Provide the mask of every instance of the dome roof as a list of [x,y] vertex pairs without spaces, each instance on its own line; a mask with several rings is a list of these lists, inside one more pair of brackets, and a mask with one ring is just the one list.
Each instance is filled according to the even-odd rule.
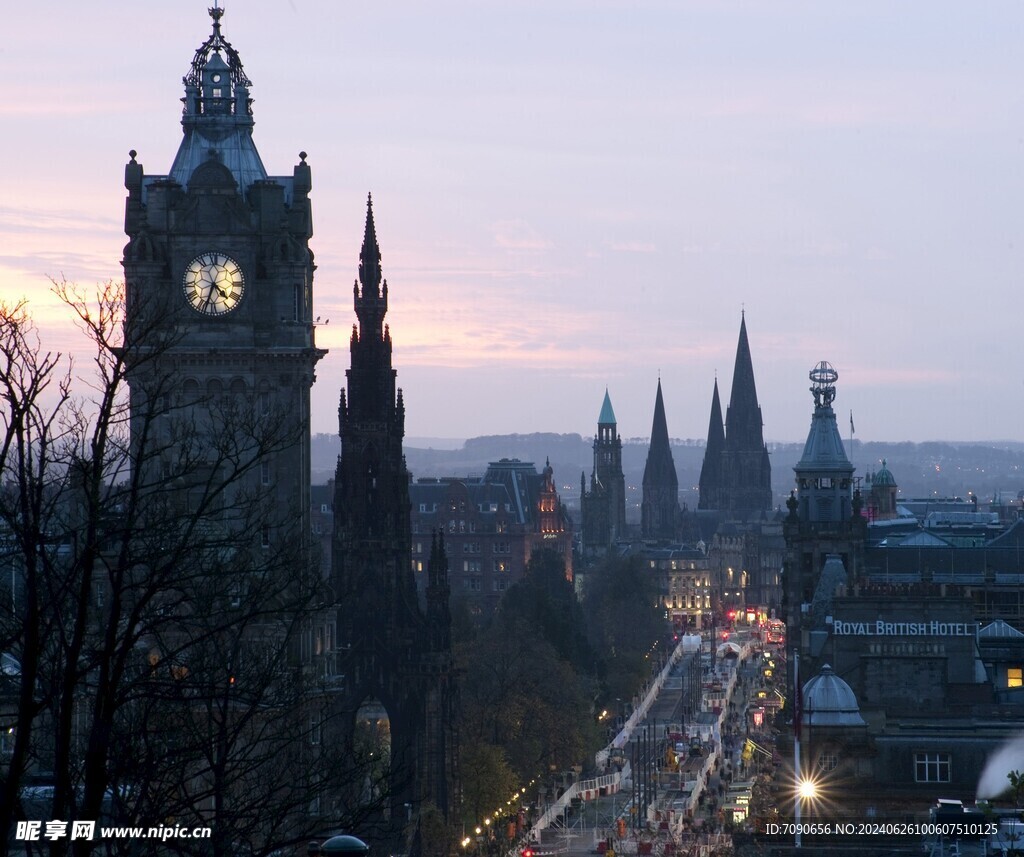
[[803,707],[801,722],[806,725],[817,726],[849,727],[866,725],[859,712],[859,707],[854,692],[846,682],[835,674],[830,665],[826,664],[821,669],[819,673],[803,685]]
[[887,467],[887,461],[883,459],[881,469],[873,475],[872,485],[877,487],[882,486],[890,486],[895,487],[897,484],[893,475]]

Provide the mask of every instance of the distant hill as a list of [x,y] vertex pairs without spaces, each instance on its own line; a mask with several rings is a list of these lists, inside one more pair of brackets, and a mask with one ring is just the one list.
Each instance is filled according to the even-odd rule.
[[[1016,494],[1024,490],[1024,443],[1006,442],[995,444],[944,442],[863,442],[855,440],[852,459],[858,478],[879,468],[885,458],[904,497],[947,496],[967,496],[971,491],[984,503],[997,492]],[[581,472],[588,480],[592,466],[592,439],[575,434],[541,433],[486,436],[465,440],[458,449],[443,448],[451,443],[436,438],[437,447],[423,448],[409,445],[404,448],[408,465],[414,477],[461,476],[482,475],[489,462],[511,457],[535,463],[539,470],[549,458],[564,502],[577,509]],[[681,501],[696,509],[698,499],[697,486],[704,453],[704,441],[672,439],[672,451],[679,479]],[[631,438],[623,441],[623,464],[629,501],[628,517],[638,519],[642,477],[647,453],[647,438]],[[803,443],[768,443],[772,464],[773,488],[777,505],[782,505],[793,485],[793,468],[802,453]],[[318,434],[311,441],[313,484],[323,484],[333,477],[341,443],[336,435]]]

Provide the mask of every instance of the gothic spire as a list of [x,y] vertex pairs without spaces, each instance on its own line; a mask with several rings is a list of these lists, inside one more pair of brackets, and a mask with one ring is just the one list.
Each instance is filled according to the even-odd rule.
[[669,450],[669,456],[671,456],[668,431],[660,377],[658,381],[651,437],[651,447],[652,451],[656,448],[660,450],[664,449]]
[[721,482],[721,461],[725,446],[725,437],[718,385],[715,378],[705,454],[699,479],[699,509],[715,509],[719,507],[722,487]]
[[642,531],[644,536],[650,538],[670,538],[674,535],[678,516],[678,479],[671,450],[661,384],[659,377],[657,389],[650,444],[643,477],[642,518]]
[[758,403],[744,313],[742,317],[729,405],[726,413],[724,451],[721,457],[721,489],[717,503],[719,509],[743,513],[763,511],[771,508],[772,502],[770,458],[764,441],[761,410]]
[[726,437],[730,448],[748,450],[760,449],[763,445],[763,427],[760,407],[759,407],[744,314],[741,318],[741,324],[734,368],[730,398],[726,419]]
[[368,194],[364,236],[359,259],[358,279],[354,286],[355,307],[360,323],[360,338],[371,338],[375,341],[388,342],[390,337],[383,321],[387,311],[388,300],[387,291],[387,281],[383,280],[381,266],[381,254],[376,235],[372,204],[372,196]]
[[367,203],[367,210],[362,248],[360,252],[359,275],[359,280],[363,287],[364,297],[368,287],[373,295],[379,295],[382,277],[381,270],[381,256],[375,230],[372,205],[372,194],[368,194]]

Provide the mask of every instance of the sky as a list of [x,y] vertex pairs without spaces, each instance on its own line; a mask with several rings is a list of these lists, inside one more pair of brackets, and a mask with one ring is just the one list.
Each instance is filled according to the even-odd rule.
[[[337,393],[343,383],[367,193],[371,192],[390,298],[389,318],[410,436],[445,438],[540,431],[593,433],[607,386],[623,438],[649,436],[659,374],[671,437],[705,438],[716,372],[726,406],[741,314],[745,313],[767,441],[804,439],[812,408],[807,371],[824,359],[840,372],[835,405],[845,437],[851,410],[860,440],[1024,440],[1024,362],[1020,357],[1024,243],[1024,6],[1017,2],[730,2],[689,0],[226,0],[222,33],[239,52],[252,86],[256,144],[270,175],[289,175],[302,149],[313,174],[315,306],[318,345],[329,348],[313,392],[313,431],[336,432]],[[167,173],[180,141],[181,79],[211,28],[206,3],[195,0],[54,0],[5,5],[0,67],[0,300],[28,299],[47,349],[85,355],[85,344],[50,292],[50,277],[86,286],[121,277],[125,163],[134,148],[148,175]]]

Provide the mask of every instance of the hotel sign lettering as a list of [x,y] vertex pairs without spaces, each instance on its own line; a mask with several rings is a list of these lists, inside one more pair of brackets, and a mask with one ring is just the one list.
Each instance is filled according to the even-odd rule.
[[872,622],[852,622],[837,620],[833,624],[833,634],[840,636],[975,636],[977,628],[977,623],[963,623],[934,621],[922,622],[890,622],[879,620]]

